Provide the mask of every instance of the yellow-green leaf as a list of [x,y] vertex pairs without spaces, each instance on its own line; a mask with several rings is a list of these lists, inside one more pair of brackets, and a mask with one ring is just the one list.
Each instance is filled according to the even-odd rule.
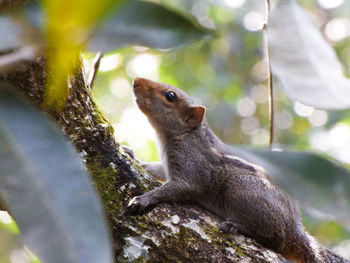
[[47,51],[48,61],[47,66],[48,78],[47,87],[44,98],[43,106],[48,107],[58,112],[63,106],[68,94],[68,76],[72,73],[75,62],[88,39],[91,32],[99,21],[112,9],[123,1],[109,0],[102,0],[98,1],[94,0],[42,0],[42,6],[45,19],[44,29],[47,45]]

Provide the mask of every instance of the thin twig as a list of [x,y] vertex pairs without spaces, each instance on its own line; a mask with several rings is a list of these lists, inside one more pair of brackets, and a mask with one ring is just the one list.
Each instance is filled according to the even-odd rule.
[[269,100],[269,115],[270,119],[269,124],[269,133],[270,131],[269,146],[271,150],[272,146],[274,139],[274,99],[273,78],[273,74],[271,69],[270,60],[270,56],[268,44],[267,33],[266,31],[269,20],[270,8],[270,1],[266,0],[266,19],[263,30],[264,30],[265,48],[266,63],[267,67],[268,80]]
[[40,55],[41,49],[39,46],[25,46],[23,47],[18,49],[11,53],[0,55],[0,71],[1,73],[5,73],[10,71],[17,67],[20,64],[25,61],[29,61]]
[[98,52],[94,59],[93,64],[93,66],[89,74],[89,75],[88,81],[90,88],[92,88],[98,71],[101,60],[103,56],[103,53],[99,52]]

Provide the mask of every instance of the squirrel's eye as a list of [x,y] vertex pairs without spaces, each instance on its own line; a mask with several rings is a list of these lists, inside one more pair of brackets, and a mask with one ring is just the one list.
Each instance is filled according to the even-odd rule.
[[175,102],[177,98],[176,94],[174,92],[170,91],[171,92],[166,92],[165,94],[165,98],[170,102]]

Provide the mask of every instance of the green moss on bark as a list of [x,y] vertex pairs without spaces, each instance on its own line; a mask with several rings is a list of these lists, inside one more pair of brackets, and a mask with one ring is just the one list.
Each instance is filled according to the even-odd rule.
[[[57,124],[67,136],[85,161],[95,187],[104,205],[105,213],[109,223],[115,254],[115,260],[126,259],[125,250],[128,246],[127,241],[132,238],[143,241],[145,253],[136,257],[133,262],[192,262],[196,261],[209,262],[237,262],[243,258],[249,258],[251,263],[256,262],[263,262],[265,256],[261,256],[265,249],[255,247],[248,243],[239,242],[230,239],[220,233],[217,226],[219,219],[205,210],[190,205],[164,204],[158,205],[155,209],[143,216],[129,216],[124,213],[128,202],[132,196],[139,195],[160,185],[132,160],[128,156],[114,139],[114,132],[112,127],[105,119],[92,100],[90,94],[90,87],[86,84],[81,72],[78,69],[76,74],[71,80],[70,93],[62,112],[54,115],[46,112]],[[39,108],[42,101],[42,97],[46,83],[45,58],[39,58],[31,62],[25,63],[12,72],[0,78],[13,84],[35,105]],[[272,262],[283,262],[282,258],[275,257]],[[189,223],[195,223],[195,227],[190,228]],[[234,253],[228,252],[230,248],[234,249]],[[179,220],[171,220],[174,216]]]

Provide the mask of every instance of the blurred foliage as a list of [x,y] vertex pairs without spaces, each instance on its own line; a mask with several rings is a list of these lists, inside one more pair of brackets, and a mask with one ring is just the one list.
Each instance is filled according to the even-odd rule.
[[[89,258],[93,262],[109,263],[113,261],[112,249],[101,203],[97,196],[81,159],[73,147],[66,139],[59,129],[42,113],[22,100],[12,87],[1,81],[0,86],[0,158],[2,162],[0,166],[0,191],[2,199],[15,219],[22,235],[22,240],[45,262],[64,262],[68,263],[81,262],[81,258]],[[16,233],[16,229],[7,213],[0,212],[0,222],[8,224],[7,231]],[[17,262],[27,262],[23,260]]]
[[324,221],[315,223],[315,222],[310,220],[306,217],[303,222],[305,227],[315,236],[317,236],[319,241],[326,246],[330,246],[328,247],[334,246],[340,242],[341,241],[346,239],[350,239],[350,231],[333,221]]
[[38,8],[33,7],[29,20],[42,21],[35,26],[40,26],[45,38],[45,46],[48,59],[48,79],[44,97],[43,106],[56,111],[60,110],[68,94],[68,77],[73,74],[74,69],[79,63],[80,52],[87,49],[105,52],[133,44],[139,44],[151,46],[157,48],[167,48],[176,46],[199,39],[213,32],[201,26],[186,16],[167,9],[157,4],[133,0],[129,1],[121,0],[115,1],[109,0],[99,1],[91,0],[87,1],[41,0],[42,14]]
[[[192,14],[200,21],[210,21],[219,29],[220,35],[208,41],[196,43],[179,49],[163,50],[155,50],[143,47],[125,48],[114,53],[118,58],[118,63],[109,70],[102,70],[98,76],[94,93],[96,99],[115,125],[120,121],[124,108],[133,106],[132,99],[131,84],[133,77],[142,76],[171,84],[184,90],[207,107],[207,117],[211,127],[220,138],[229,143],[267,146],[268,112],[268,103],[266,83],[265,65],[263,60],[262,31],[248,31],[245,26],[245,17],[252,12],[258,12],[263,19],[265,11],[263,1],[225,1],[228,2],[243,2],[242,7],[229,9],[222,0],[220,4],[215,1],[167,1],[163,0],[159,2],[188,14]],[[275,80],[276,88],[276,122],[275,126],[277,143],[300,149],[313,149],[322,151],[322,147],[327,148],[324,152],[330,153],[334,150],[334,157],[338,157],[336,151],[332,145],[318,145],[313,142],[314,135],[323,132],[330,132],[337,124],[342,123],[348,126],[348,111],[328,112],[319,111],[311,108],[308,112],[297,113],[295,109],[295,103],[287,98],[278,88],[278,84]],[[339,15],[341,10],[350,4],[346,2],[336,9],[323,9],[313,1],[299,1],[312,12],[325,28],[327,23]],[[350,56],[349,38],[345,38],[335,42],[331,42],[343,62],[345,73],[349,74],[348,63],[344,58]],[[239,102],[243,99],[251,106],[246,109],[238,109]],[[350,163],[349,157],[342,156],[341,161]],[[119,81],[130,83],[124,85],[118,90]],[[129,88],[129,92],[125,92],[123,88]],[[349,142],[345,137],[344,145]],[[142,67],[142,62],[149,64]]]
[[14,220],[9,216],[7,212],[3,211],[0,211],[0,260],[1,263],[29,262],[30,263],[39,263],[40,261],[31,253],[27,247],[22,244],[19,234],[18,228]]
[[93,34],[88,46],[89,51],[108,52],[123,47],[133,45],[138,45],[149,46],[155,48],[171,48],[201,39],[210,37],[214,32],[200,25],[192,18],[183,14],[169,9],[156,3],[131,0],[133,1],[129,1],[120,8],[99,27],[97,28],[97,32]]
[[78,58],[81,51],[86,44],[91,32],[96,26],[96,24],[105,14],[122,1],[108,0],[101,1],[89,0],[88,1],[82,0],[73,1],[69,0],[41,0],[42,6],[45,19],[44,28],[48,52],[48,69],[49,75],[47,88],[45,92],[44,105],[59,110],[62,106],[68,94],[68,75],[72,73],[75,63]]

